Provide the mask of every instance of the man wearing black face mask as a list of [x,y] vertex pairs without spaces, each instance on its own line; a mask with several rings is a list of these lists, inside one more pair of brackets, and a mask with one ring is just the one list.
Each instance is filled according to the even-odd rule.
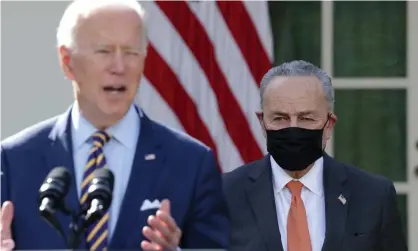
[[356,167],[338,162],[326,154],[324,150],[337,119],[333,111],[334,94],[330,77],[320,69],[305,61],[293,61],[274,68],[265,74],[260,86],[261,110],[257,115],[266,137],[268,154],[262,159],[238,168],[224,176],[224,189],[227,198],[232,227],[230,238],[230,251],[407,251],[396,201],[396,192],[392,182],[383,177],[365,172]]

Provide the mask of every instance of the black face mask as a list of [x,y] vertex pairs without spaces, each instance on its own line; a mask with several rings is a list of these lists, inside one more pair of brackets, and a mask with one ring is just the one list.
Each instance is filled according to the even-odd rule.
[[313,163],[318,159],[323,156],[322,138],[324,129],[328,121],[328,118],[327,121],[322,129],[311,130],[298,127],[290,127],[278,130],[266,130],[267,138],[267,149],[277,163],[282,168],[289,171],[300,171],[306,169],[309,165]]

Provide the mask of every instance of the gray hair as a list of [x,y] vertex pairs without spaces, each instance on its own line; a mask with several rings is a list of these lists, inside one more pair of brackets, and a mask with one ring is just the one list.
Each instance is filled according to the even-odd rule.
[[91,13],[99,8],[113,6],[118,7],[122,7],[127,8],[136,12],[140,18],[142,22],[142,43],[144,51],[145,52],[147,45],[146,13],[142,6],[135,0],[75,0],[68,6],[63,15],[59,24],[57,31],[57,47],[63,46],[74,49],[76,47],[75,40],[76,29],[78,24],[79,18],[88,16]]
[[263,96],[268,84],[270,83],[273,78],[280,76],[315,76],[322,82],[323,86],[323,90],[325,95],[325,99],[330,110],[332,111],[334,106],[334,91],[332,85],[331,77],[325,72],[311,63],[301,60],[297,60],[295,61],[287,62],[273,68],[268,71],[263,77],[261,81],[260,88],[260,92],[261,110],[263,106]]

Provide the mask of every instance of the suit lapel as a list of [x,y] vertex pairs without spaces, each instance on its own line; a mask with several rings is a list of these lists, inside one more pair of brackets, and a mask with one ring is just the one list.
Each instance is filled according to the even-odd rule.
[[283,249],[277,218],[273,188],[272,179],[271,167],[268,155],[260,161],[259,166],[251,171],[249,175],[250,182],[247,187],[247,194],[256,219],[257,225],[269,251],[283,251]]
[[350,201],[350,193],[346,185],[347,177],[344,168],[337,162],[327,155],[324,155],[324,183],[325,201],[326,223],[326,235],[322,251],[327,251],[340,250],[345,230],[348,209]]
[[[146,217],[141,218],[141,213],[140,208],[145,199],[155,200],[156,192],[157,180],[161,174],[161,167],[163,166],[164,156],[161,146],[162,145],[158,134],[154,132],[153,124],[144,114],[141,119],[141,127],[129,181],[118,218],[118,221],[109,248],[119,248],[126,247],[131,240],[136,240],[140,239],[142,227],[146,225]],[[128,238],[134,232],[135,238]]]
[[[54,168],[60,166],[65,167],[71,173],[72,178],[68,194],[66,197],[66,204],[70,209],[78,211],[79,207],[78,197],[75,176],[73,157],[73,153],[71,137],[71,106],[65,113],[58,117],[56,122],[49,136],[50,141],[49,148],[44,152],[48,170],[48,172]],[[68,230],[71,218],[72,217],[59,214],[58,218],[68,237],[69,232]],[[81,248],[85,248],[85,242],[82,240]]]

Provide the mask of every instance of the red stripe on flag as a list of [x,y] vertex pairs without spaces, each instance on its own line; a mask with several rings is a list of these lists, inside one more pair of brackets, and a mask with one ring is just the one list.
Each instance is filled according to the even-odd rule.
[[192,52],[198,61],[200,66],[205,73],[216,96],[221,115],[223,119],[228,132],[231,138],[237,147],[244,162],[247,163],[258,159],[262,157],[262,153],[253,135],[250,130],[249,125],[245,117],[228,85],[225,77],[216,61],[216,55],[212,44],[204,28],[189,8],[186,2],[156,1],[162,10],[169,19]]
[[[201,119],[199,115],[195,104],[183,87],[175,74],[155,49],[150,42],[147,49],[147,54],[144,72],[144,74],[162,97],[174,112],[180,121],[180,122],[188,134],[200,140],[214,151],[215,157],[219,160],[219,155],[218,157],[216,146],[206,126]],[[218,166],[220,168],[219,161]]]
[[271,67],[271,63],[267,54],[266,50],[263,46],[259,38],[259,36],[255,26],[250,17],[243,2],[239,1],[216,1],[216,2],[223,17],[228,26],[231,33],[239,47],[248,65],[256,83],[259,85],[263,76]]

